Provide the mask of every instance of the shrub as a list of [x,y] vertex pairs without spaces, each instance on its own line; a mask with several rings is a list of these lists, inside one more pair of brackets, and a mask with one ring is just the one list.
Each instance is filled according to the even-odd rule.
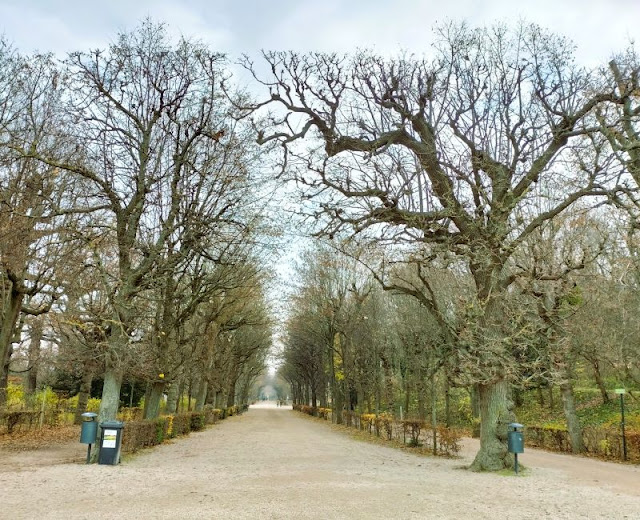
[[328,420],[332,419],[331,418],[331,408],[324,408],[320,407],[319,409],[318,407],[318,416],[323,419]]
[[206,414],[203,412],[192,412],[191,415],[191,419],[190,423],[191,431],[200,431],[204,429],[206,425]]
[[363,429],[367,429],[371,434],[372,427],[375,423],[376,419],[376,415],[374,414],[362,414],[360,417],[360,429],[365,430]]
[[376,419],[376,432],[379,437],[383,431],[387,440],[391,440],[393,435],[393,416],[387,412],[382,412]]
[[401,421],[405,437],[408,434],[410,438],[408,445],[414,447],[418,447],[422,445],[420,441],[420,435],[421,431],[424,426],[424,422],[417,420],[405,420]]
[[455,455],[460,451],[461,447],[460,442],[462,438],[462,431],[455,428],[451,428],[439,425],[437,428],[438,448],[439,453],[450,456]]
[[123,431],[122,448],[122,452],[134,452],[142,448],[156,445],[162,443],[167,435],[168,422],[166,418],[158,418],[158,419],[138,421],[134,421],[126,423]]

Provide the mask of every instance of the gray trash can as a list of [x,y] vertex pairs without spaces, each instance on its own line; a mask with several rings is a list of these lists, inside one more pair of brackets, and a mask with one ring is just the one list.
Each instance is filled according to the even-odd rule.
[[117,465],[120,461],[120,455],[124,423],[119,421],[105,421],[99,424],[101,428],[100,449],[98,463],[108,465]]

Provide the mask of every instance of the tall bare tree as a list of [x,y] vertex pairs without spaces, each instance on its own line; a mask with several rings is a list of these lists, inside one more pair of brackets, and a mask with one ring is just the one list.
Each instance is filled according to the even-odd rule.
[[[410,244],[451,252],[466,262],[475,284],[477,326],[472,341],[459,345],[474,367],[471,375],[479,393],[481,418],[481,447],[471,468],[479,470],[496,470],[511,464],[506,443],[507,425],[513,418],[509,381],[515,374],[504,327],[504,297],[513,280],[507,261],[529,234],[583,197],[601,194],[605,170],[587,164],[583,156],[590,143],[579,138],[589,130],[585,122],[598,105],[613,98],[613,93],[592,88],[592,75],[574,64],[571,44],[534,26],[522,24],[511,31],[503,27],[472,29],[464,25],[448,24],[437,29],[433,60],[405,56],[389,59],[362,52],[351,56],[270,52],[263,54],[271,74],[261,78],[249,58],[243,63],[270,92],[266,100],[246,108],[248,116],[273,110],[257,123],[259,142],[280,146],[283,171],[303,187],[305,197],[315,200],[322,233],[330,237],[344,232],[374,238],[380,243]],[[535,201],[542,196],[551,202],[541,211]]]

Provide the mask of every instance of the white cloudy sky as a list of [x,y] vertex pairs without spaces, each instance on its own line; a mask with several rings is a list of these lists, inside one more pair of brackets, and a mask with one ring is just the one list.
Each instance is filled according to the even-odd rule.
[[640,0],[299,0],[248,0],[232,2],[217,0],[108,0],[101,2],[86,0],[0,0],[0,31],[22,51],[52,51],[63,56],[66,51],[106,46],[117,32],[133,27],[146,16],[169,23],[173,31],[209,42],[215,49],[237,55],[243,52],[254,54],[261,49],[329,50],[346,51],[359,47],[373,47],[382,52],[393,52],[401,49],[419,53],[427,50],[433,23],[449,19],[465,19],[475,26],[499,21],[514,22],[522,18],[539,24],[573,39],[578,46],[578,57],[581,62],[594,65],[604,61],[615,51],[623,48],[631,39],[640,40]]

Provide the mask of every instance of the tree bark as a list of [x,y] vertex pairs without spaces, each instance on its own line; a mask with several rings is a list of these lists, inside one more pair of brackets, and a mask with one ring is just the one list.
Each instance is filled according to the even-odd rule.
[[31,326],[28,352],[29,368],[26,383],[26,392],[29,394],[33,394],[37,388],[38,375],[41,345],[43,330],[42,321],[36,318],[32,321]]
[[208,389],[208,382],[207,378],[203,375],[198,386],[196,397],[195,411],[198,412],[203,411],[205,403]]
[[450,399],[451,401],[450,394],[450,387],[449,378],[445,376],[444,380],[445,386],[444,392],[445,394],[445,425],[447,428],[451,426],[451,412]]
[[470,468],[475,471],[497,471],[513,465],[513,456],[507,451],[507,425],[515,419],[511,411],[510,384],[504,380],[495,383],[483,385],[477,385],[481,420],[480,435],[480,448]]
[[82,423],[82,414],[86,412],[89,398],[90,398],[91,386],[93,379],[93,372],[90,370],[85,370],[82,376],[78,397],[78,401],[74,418],[74,424],[78,425]]
[[582,433],[582,429],[576,412],[574,395],[571,381],[567,380],[560,385],[565,417],[571,442],[572,452],[577,454],[582,452],[584,448]]
[[174,381],[169,384],[167,397],[166,408],[166,414],[173,414],[177,413],[177,409],[179,392],[179,388],[180,386],[177,381]]
[[15,330],[24,298],[24,294],[12,287],[6,309],[2,315],[2,322],[0,326],[0,410],[6,408],[9,368],[13,351],[13,343],[15,335]]
[[145,410],[144,419],[154,419],[158,417],[160,412],[160,406],[165,386],[165,381],[157,381],[152,383],[149,395],[148,401],[149,402],[145,401]]
[[101,402],[99,414],[99,421],[114,420],[116,419],[119,406],[119,399],[123,375],[122,371],[113,367],[107,367],[107,368],[104,374],[104,379]]
[[592,359],[591,364],[593,369],[595,381],[600,391],[603,400],[603,404],[607,404],[610,401],[600,368],[598,359]]

